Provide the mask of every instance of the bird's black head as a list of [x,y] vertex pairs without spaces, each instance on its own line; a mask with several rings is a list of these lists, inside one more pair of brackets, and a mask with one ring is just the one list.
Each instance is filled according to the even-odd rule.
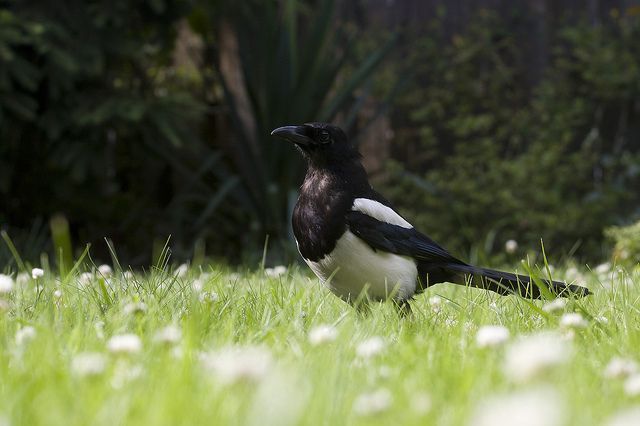
[[357,150],[348,140],[346,135],[339,127],[326,123],[314,123],[299,125],[280,127],[272,131],[271,135],[280,137],[295,144],[307,159],[311,163],[317,166],[325,166],[358,160],[360,156]]

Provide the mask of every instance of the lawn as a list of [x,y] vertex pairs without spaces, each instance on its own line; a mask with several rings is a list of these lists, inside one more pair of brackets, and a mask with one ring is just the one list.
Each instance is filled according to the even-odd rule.
[[368,314],[359,313],[329,293],[301,267],[232,270],[215,264],[202,267],[156,268],[134,272],[95,266],[60,275],[47,267],[19,275],[7,269],[0,281],[0,425],[116,425],[120,424],[165,425],[228,424],[283,425],[305,424],[562,425],[640,424],[640,376],[635,362],[640,360],[640,271],[626,272],[601,266],[596,273],[584,268],[556,268],[554,278],[579,279],[595,293],[584,300],[561,303],[532,302],[452,285],[438,285],[416,298],[411,317],[400,317],[392,304],[375,304]]

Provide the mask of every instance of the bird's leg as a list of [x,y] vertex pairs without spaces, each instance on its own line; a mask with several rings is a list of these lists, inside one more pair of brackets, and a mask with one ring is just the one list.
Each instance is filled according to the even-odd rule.
[[411,316],[413,314],[409,299],[405,300],[395,301],[394,303],[398,312],[402,318],[406,318]]

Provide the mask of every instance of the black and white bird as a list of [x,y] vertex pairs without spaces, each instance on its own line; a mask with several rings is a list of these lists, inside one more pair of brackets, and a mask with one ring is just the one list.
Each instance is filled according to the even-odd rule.
[[[302,125],[288,126],[276,128],[271,134],[294,143],[308,162],[308,168],[292,218],[293,230],[300,254],[319,279],[335,294],[349,303],[358,302],[365,291],[367,299],[378,300],[394,299],[400,306],[406,306],[413,297],[435,283],[449,282],[468,285],[493,291],[503,295],[515,293],[528,298],[541,298],[541,291],[528,276],[520,275],[473,266],[454,257],[430,238],[413,227],[407,220],[394,210],[390,203],[371,187],[359,153],[340,128],[326,123],[309,123]],[[554,295],[563,296],[573,295],[582,296],[590,294],[587,288],[555,281],[541,280]]]

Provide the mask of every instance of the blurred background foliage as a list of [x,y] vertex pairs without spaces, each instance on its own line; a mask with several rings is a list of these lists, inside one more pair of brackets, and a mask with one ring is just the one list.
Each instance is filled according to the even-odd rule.
[[[60,214],[66,217],[76,251],[91,242],[93,257],[109,258],[104,238],[111,239],[125,264],[145,265],[170,234],[173,253],[179,260],[204,253],[233,262],[259,258],[267,234],[272,261],[294,260],[288,220],[305,167],[294,149],[268,136],[271,129],[284,124],[324,120],[339,123],[361,146],[368,169],[377,186],[419,227],[458,253],[504,260],[504,241],[517,239],[522,252],[538,249],[541,237],[550,252],[593,262],[611,254],[603,229],[629,224],[640,217],[640,25],[640,10],[612,1],[588,2],[589,8],[577,8],[573,1],[473,2],[356,0],[204,1],[195,0],[87,1],[55,2],[0,0],[0,224],[28,260],[52,250],[50,220]],[[0,247],[0,265],[11,261],[7,248]]]
[[417,218],[417,225],[432,232],[434,237],[462,250],[480,243],[484,252],[497,252],[509,238],[539,249],[540,238],[557,253],[576,254],[583,257],[602,255],[602,229],[606,224],[621,223],[640,215],[640,132],[640,27],[636,18],[615,19],[598,26],[579,23],[561,29],[555,34],[550,63],[540,81],[533,88],[526,85],[528,53],[517,44],[517,37],[504,22],[489,13],[479,15],[464,34],[455,35],[451,43],[431,37],[422,39],[410,58],[421,89],[407,93],[399,102],[397,113],[406,112],[396,138],[398,157],[403,161],[395,163],[393,183],[388,190],[408,215]]

